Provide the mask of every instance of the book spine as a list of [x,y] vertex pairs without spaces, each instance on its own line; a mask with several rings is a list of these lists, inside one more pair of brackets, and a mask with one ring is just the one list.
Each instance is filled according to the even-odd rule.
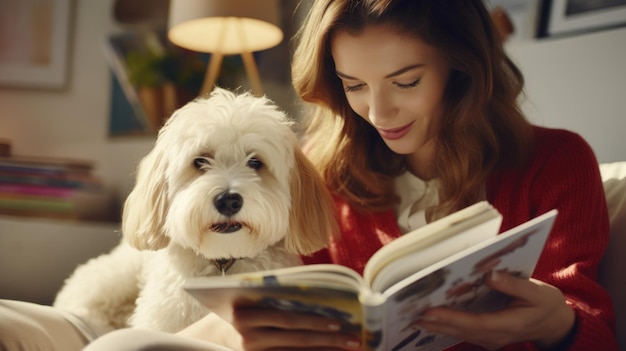
[[27,216],[66,218],[72,218],[82,220],[90,220],[107,221],[112,219],[111,197],[104,191],[90,191],[74,190],[72,194],[66,197],[56,197],[0,193],[0,214]]
[[22,216],[107,221],[113,219],[112,200],[100,179],[92,173],[93,162],[89,161],[64,158],[30,157],[0,157],[0,214]]
[[14,156],[12,157],[0,157],[0,167],[11,167],[19,169],[27,169],[33,171],[41,170],[44,171],[75,171],[90,172],[93,168],[93,162],[89,161],[72,159],[59,158]]
[[0,183],[0,195],[5,194],[21,195],[34,196],[51,197],[60,198],[65,198],[70,197],[74,193],[73,189],[65,187],[57,187],[41,185],[32,185],[10,184],[6,184]]
[[0,209],[0,216],[6,215],[10,216],[25,217],[32,217],[52,219],[63,220],[83,220],[74,213],[68,212],[42,211],[25,210],[15,209]]
[[364,350],[373,351],[384,351],[384,335],[383,331],[384,326],[382,305],[377,303],[372,303],[365,301],[362,304],[364,320],[363,318],[363,342]]
[[68,179],[55,177],[35,176],[16,176],[10,175],[0,174],[0,183],[11,184],[37,185],[42,186],[60,187],[75,188],[82,188],[89,187],[96,184],[90,184],[89,182],[76,179]]
[[39,174],[50,175],[62,175],[65,171],[63,168],[54,166],[37,166],[21,165],[17,165],[7,164],[0,162],[0,172],[23,172]]

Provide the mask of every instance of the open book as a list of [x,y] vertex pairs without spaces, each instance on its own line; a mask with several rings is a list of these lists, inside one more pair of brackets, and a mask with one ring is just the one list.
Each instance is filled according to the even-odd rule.
[[452,338],[429,333],[416,325],[424,311],[435,306],[442,306],[474,312],[486,312],[501,309],[509,302],[509,297],[490,289],[486,283],[486,278],[492,270],[504,271],[525,278],[531,275],[554,222],[557,211],[553,210],[499,235],[502,216],[488,202],[481,202],[410,232],[383,247],[371,257],[366,266],[362,277],[350,268],[331,264],[309,265],[227,276],[193,278],[186,282],[185,289],[208,308],[227,320],[231,320],[233,305],[252,305],[328,316],[341,320],[345,331],[361,335],[366,350],[441,350],[460,342]]

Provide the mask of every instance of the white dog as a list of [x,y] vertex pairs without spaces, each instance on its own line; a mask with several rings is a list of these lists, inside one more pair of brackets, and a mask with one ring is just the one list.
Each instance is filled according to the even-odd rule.
[[128,325],[165,331],[175,332],[198,320],[209,312],[181,288],[187,278],[268,269],[300,264],[299,255],[315,252],[327,244],[329,236],[336,232],[336,221],[332,199],[317,172],[299,149],[297,139],[285,114],[267,99],[255,97],[247,93],[238,95],[216,87],[209,97],[196,99],[174,113],[159,132],[154,148],[139,164],[135,186],[125,202],[122,223],[124,242],[110,253],[93,259],[81,266],[70,276],[57,296],[54,305],[79,317],[100,333]]

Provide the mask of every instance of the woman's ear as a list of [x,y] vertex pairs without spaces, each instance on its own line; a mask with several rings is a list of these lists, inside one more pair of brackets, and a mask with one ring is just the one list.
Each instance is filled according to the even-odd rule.
[[299,147],[295,145],[295,165],[292,170],[290,184],[292,201],[290,219],[290,230],[285,239],[285,248],[290,252],[302,255],[313,253],[327,246],[330,238],[338,233],[338,226],[334,201],[321,176]]
[[156,147],[142,159],[137,169],[137,176],[135,186],[124,203],[122,222],[122,228],[124,239],[132,246],[141,250],[156,250],[166,247],[170,240],[163,232],[164,224],[168,209],[166,173],[167,161],[165,155]]

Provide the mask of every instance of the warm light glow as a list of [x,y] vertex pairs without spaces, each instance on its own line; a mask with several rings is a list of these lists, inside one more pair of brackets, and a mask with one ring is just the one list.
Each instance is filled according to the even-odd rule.
[[278,27],[270,23],[256,19],[227,17],[207,17],[187,21],[173,26],[168,31],[168,37],[173,43],[190,50],[209,53],[218,52],[226,55],[237,54],[245,51],[252,52],[270,48],[280,43],[283,38],[283,33]]
[[280,12],[278,0],[170,0],[170,6],[168,20],[168,38],[172,43],[187,49],[199,52],[211,53],[211,57],[200,94],[204,95],[211,91],[214,87],[218,77],[224,55],[241,55],[247,75],[250,81],[253,93],[261,97],[263,93],[259,72],[254,59],[253,52],[271,48],[279,44],[283,38],[283,33],[279,26],[280,22]]

